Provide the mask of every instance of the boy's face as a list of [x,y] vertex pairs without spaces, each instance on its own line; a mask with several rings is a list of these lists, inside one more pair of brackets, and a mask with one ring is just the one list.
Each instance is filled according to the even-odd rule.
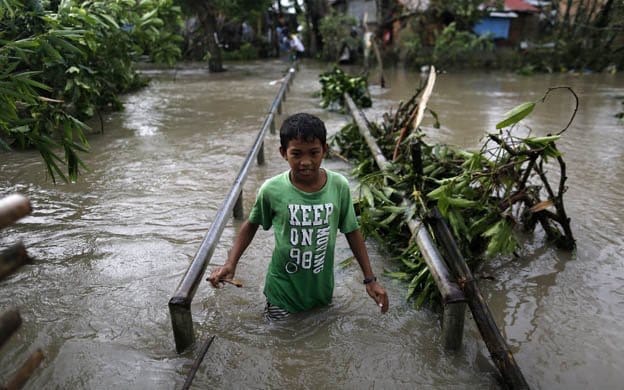
[[290,167],[292,175],[292,180],[298,183],[310,185],[316,183],[320,178],[320,167],[323,159],[328,149],[328,144],[322,144],[320,140],[316,138],[312,141],[306,141],[300,138],[289,140],[286,150],[280,146],[280,152],[282,156],[288,163]]

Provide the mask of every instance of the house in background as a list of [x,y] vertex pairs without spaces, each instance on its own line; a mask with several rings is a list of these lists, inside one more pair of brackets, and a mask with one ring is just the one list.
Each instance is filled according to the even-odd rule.
[[370,30],[374,30],[377,26],[378,20],[378,15],[377,2],[374,0],[330,0],[329,3],[333,9],[341,13],[354,17],[358,22],[362,23],[366,18],[366,22]]
[[521,0],[504,0],[504,5],[503,10],[493,10],[488,15],[473,26],[473,31],[479,36],[490,34],[493,38],[497,46],[518,46],[522,41],[533,40],[538,36],[540,8],[529,3],[529,1]]

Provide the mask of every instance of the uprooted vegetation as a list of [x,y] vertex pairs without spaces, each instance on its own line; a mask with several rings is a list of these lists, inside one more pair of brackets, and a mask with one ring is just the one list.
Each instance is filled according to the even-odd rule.
[[[420,104],[422,112],[428,111],[437,120],[436,112],[426,109],[425,88],[421,86],[408,101],[399,105],[395,112],[384,113],[382,123],[370,123],[369,129],[386,158],[393,162],[384,171],[378,168],[367,145],[354,124],[348,124],[334,137],[333,144],[339,147],[339,154],[357,164],[354,171],[360,182],[358,207],[363,232],[379,241],[399,262],[400,269],[386,274],[407,283],[407,299],[413,299],[417,307],[430,300],[436,300],[439,296],[432,277],[406,222],[413,219],[428,222],[436,209],[444,217],[469,265],[473,268],[484,261],[498,255],[512,255],[519,249],[518,232],[534,232],[539,225],[544,232],[548,240],[563,249],[572,250],[575,244],[563,199],[566,189],[566,165],[556,143],[570,125],[578,107],[578,99],[574,91],[566,87],[549,88],[541,99],[535,102],[526,102],[509,111],[497,125],[497,131],[486,135],[481,148],[472,152],[448,145],[427,143],[425,134],[416,122]],[[537,104],[546,100],[553,89],[565,88],[575,96],[577,103],[569,123],[558,133],[544,136],[520,135],[518,123],[530,113]],[[402,199],[410,199],[407,207]]]

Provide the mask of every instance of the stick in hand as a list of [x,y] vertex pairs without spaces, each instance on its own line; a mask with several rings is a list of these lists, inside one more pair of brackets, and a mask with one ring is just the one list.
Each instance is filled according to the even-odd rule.
[[243,285],[241,281],[237,279],[220,279],[219,282],[224,283],[228,283],[240,288],[241,287],[243,287]]

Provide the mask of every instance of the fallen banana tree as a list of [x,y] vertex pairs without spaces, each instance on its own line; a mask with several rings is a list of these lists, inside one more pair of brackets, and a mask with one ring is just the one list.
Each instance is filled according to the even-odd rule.
[[[502,381],[506,388],[515,389],[527,389],[528,385],[505,340],[500,332],[486,303],[463,257],[459,254],[454,240],[441,218],[437,218],[434,231],[446,252],[447,262],[443,261],[427,229],[416,216],[411,215],[406,221],[410,231],[427,266],[414,278],[417,280],[423,277],[427,272],[434,281],[442,298],[444,306],[443,313],[443,342],[447,348],[450,344],[456,348],[461,339],[465,309],[464,300],[468,303],[480,332],[494,362],[501,374]],[[359,130],[374,155],[374,160],[381,170],[388,169],[388,162],[382,154],[377,152],[379,148],[371,136],[365,118],[347,95],[345,98]],[[462,294],[457,291],[454,295],[458,301],[448,301],[448,285],[454,290],[458,288],[454,280],[459,280]],[[404,197],[400,205],[406,209],[414,209],[412,202]],[[450,275],[446,262],[450,265],[455,274],[454,278]]]
[[[555,89],[564,88],[576,95],[570,88],[562,87],[548,89],[543,98],[536,102],[523,103],[506,114],[497,127],[499,131],[487,135],[481,148],[476,151],[468,151],[442,144],[429,144],[424,141],[425,133],[415,125],[418,112],[430,112],[437,119],[435,112],[423,107],[419,98],[425,87],[420,87],[406,103],[400,103],[396,111],[384,114],[381,124],[369,123],[369,130],[379,146],[379,152],[392,162],[381,171],[371,158],[371,153],[354,124],[346,125],[331,142],[339,147],[339,154],[355,162],[355,173],[360,181],[358,207],[364,233],[387,245],[403,266],[401,270],[387,274],[408,283],[407,299],[414,298],[416,306],[439,298],[438,292],[407,226],[407,221],[416,216],[425,222],[430,218],[435,207],[448,223],[461,253],[472,268],[483,261],[498,255],[517,254],[519,247],[517,236],[519,231],[532,232],[540,225],[548,240],[563,249],[571,250],[576,246],[563,200],[567,178],[566,165],[556,143],[571,123],[578,107],[578,99],[569,123],[559,133],[538,137],[517,135],[519,122]],[[400,204],[403,198],[411,199],[416,207],[406,208]],[[551,185],[551,176],[559,180],[556,186]]]
[[[395,114],[385,114],[381,125],[370,123],[350,99],[345,97],[356,123],[346,126],[335,138],[342,154],[359,162],[356,169],[361,182],[359,208],[363,229],[396,253],[405,269],[387,275],[409,282],[407,298],[415,297],[416,306],[439,299],[441,288],[438,272],[434,270],[425,252],[429,252],[428,244],[424,246],[421,232],[426,229],[413,226],[424,220],[435,237],[457,282],[465,295],[478,327],[493,360],[502,375],[504,385],[509,388],[528,388],[527,383],[497,327],[466,261],[470,260],[473,266],[481,260],[495,255],[513,253],[519,247],[514,232],[518,226],[532,232],[539,222],[549,239],[562,248],[573,249],[575,244],[563,204],[566,176],[565,163],[554,143],[570,125],[578,107],[578,99],[570,121],[558,134],[541,137],[519,137],[513,133],[518,122],[528,115],[538,102],[524,103],[510,111],[497,126],[498,133],[489,135],[481,149],[476,152],[463,151],[446,145],[428,145],[423,141],[424,133],[419,129],[436,76],[432,70],[426,86],[422,88],[405,104],[401,103]],[[545,168],[549,159],[555,160],[560,168],[557,191],[550,185]],[[550,92],[558,87],[549,89],[541,100],[545,100]],[[391,163],[386,156],[392,156]]]

